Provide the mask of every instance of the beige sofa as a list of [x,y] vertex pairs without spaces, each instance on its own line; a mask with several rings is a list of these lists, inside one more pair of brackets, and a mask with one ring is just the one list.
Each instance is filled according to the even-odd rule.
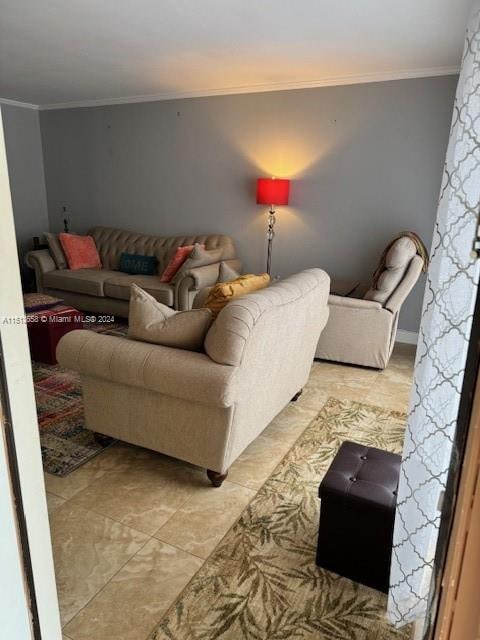
[[207,334],[203,353],[185,351],[87,331],[74,331],[62,338],[57,349],[57,359],[62,366],[80,372],[82,382],[86,423],[92,430],[181,459],[208,469],[212,483],[219,485],[233,462],[302,388],[308,379],[318,338],[328,318],[329,276],[321,269],[310,269],[277,282],[266,289],[232,300],[220,313]]
[[[127,318],[131,282],[136,283],[161,302],[176,309],[182,310],[191,308],[193,299],[199,290],[215,283],[218,277],[219,263],[188,270],[181,279],[173,285],[160,282],[160,277],[175,247],[197,243],[204,244],[207,250],[222,248],[220,260],[227,262],[235,271],[241,272],[241,264],[236,258],[234,243],[230,237],[223,235],[201,235],[168,237],[144,235],[128,231],[102,227],[96,227],[88,232],[94,239],[103,265],[103,269],[82,269],[78,270],[58,269],[48,250],[30,251],[26,257],[27,264],[35,270],[37,291],[60,297],[67,303],[81,310],[98,313],[113,314]],[[157,274],[152,276],[142,275],[129,275],[118,271],[120,256],[124,252],[152,256],[158,259]]]
[[369,289],[362,299],[329,295],[329,320],[319,339],[316,351],[316,358],[338,362],[360,365],[384,370],[388,363],[395,343],[399,313],[401,306],[417,281],[424,265],[423,259],[417,254],[415,245],[409,238],[403,237],[396,241],[387,255],[385,268],[380,275],[377,286]]

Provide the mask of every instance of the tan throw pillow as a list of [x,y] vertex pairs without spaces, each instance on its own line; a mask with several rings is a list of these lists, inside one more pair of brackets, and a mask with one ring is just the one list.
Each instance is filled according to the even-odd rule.
[[61,244],[58,235],[48,232],[44,232],[44,237],[47,243],[52,257],[58,269],[67,269],[68,267],[65,255]]
[[263,288],[267,286],[270,282],[270,276],[266,273],[258,275],[252,274],[242,275],[235,280],[230,282],[216,284],[210,291],[204,304],[206,308],[211,309],[214,319],[218,315],[225,305],[232,299]]
[[230,267],[227,263],[222,261],[219,267],[219,275],[216,283],[223,283],[232,281],[240,277],[240,274]]
[[194,268],[205,266],[219,262],[223,253],[223,249],[219,249],[209,250],[205,249],[203,245],[196,243],[190,254],[172,279],[171,282],[175,283],[182,279],[187,271]]
[[136,285],[132,283],[130,298],[128,336],[137,340],[166,346],[194,351],[202,351],[204,339],[213,319],[211,311],[207,309],[199,309],[178,312],[161,303]]

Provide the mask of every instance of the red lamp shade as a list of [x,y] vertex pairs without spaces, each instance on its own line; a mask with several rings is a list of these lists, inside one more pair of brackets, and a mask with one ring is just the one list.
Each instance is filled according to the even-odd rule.
[[256,200],[257,204],[280,205],[288,205],[289,199],[289,194],[290,180],[286,179],[266,178],[259,178],[257,181],[257,187]]

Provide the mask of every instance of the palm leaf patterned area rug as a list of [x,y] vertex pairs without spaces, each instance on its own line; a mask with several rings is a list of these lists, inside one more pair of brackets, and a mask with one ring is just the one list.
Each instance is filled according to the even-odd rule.
[[148,640],[239,640],[243,639],[262,640],[312,639],[319,640],[408,640],[411,636],[411,628],[395,629],[386,620],[386,595],[316,567],[315,560],[319,513],[318,486],[342,442],[347,439],[399,453],[402,449],[405,426],[405,414],[361,403],[330,398],[319,414],[303,433],[202,567],[156,627]]

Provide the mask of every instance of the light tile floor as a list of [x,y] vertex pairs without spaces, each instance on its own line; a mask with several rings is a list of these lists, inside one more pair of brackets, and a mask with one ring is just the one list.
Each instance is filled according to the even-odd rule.
[[315,363],[303,394],[297,402],[289,404],[235,462],[221,489],[215,490],[207,482],[204,470],[153,452],[119,443],[111,447],[66,477],[45,476],[61,615],[66,640],[145,640],[162,615],[200,567],[289,449],[321,408],[329,396],[366,402],[397,410],[407,410],[413,371],[414,347],[397,344],[388,369],[382,372],[327,363]]

